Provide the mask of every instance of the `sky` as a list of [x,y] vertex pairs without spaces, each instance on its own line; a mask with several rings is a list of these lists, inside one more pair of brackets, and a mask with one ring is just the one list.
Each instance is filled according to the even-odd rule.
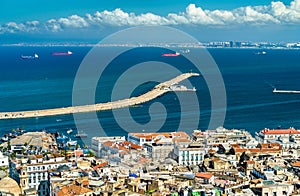
[[291,1],[287,0],[274,1],[264,0],[257,1],[249,0],[228,0],[224,1],[216,0],[109,0],[42,0],[38,1],[34,0],[1,0],[0,7],[0,42],[4,42],[57,41],[69,40],[87,42],[94,42],[112,33],[125,28],[136,26],[158,26],[162,25],[169,26],[183,30],[200,40],[204,42],[209,41],[226,41],[230,40],[237,41],[300,41],[300,0],[295,0]]

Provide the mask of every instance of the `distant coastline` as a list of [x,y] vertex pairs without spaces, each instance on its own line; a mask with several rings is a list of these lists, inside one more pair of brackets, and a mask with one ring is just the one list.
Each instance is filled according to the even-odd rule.
[[229,41],[212,41],[214,42],[184,43],[131,43],[123,44],[113,43],[109,44],[101,43],[87,43],[65,42],[43,43],[26,43],[28,42],[20,43],[0,43],[1,47],[7,46],[8,47],[14,46],[35,47],[153,47],[184,48],[203,48],[201,47],[210,48],[224,48],[228,49],[232,48],[241,49],[279,49],[300,50],[300,42],[262,42],[240,41],[235,42]]

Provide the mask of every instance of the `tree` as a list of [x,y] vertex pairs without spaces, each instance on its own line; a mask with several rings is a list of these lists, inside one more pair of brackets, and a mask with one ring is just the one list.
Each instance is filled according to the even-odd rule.
[[80,146],[79,144],[76,144],[76,150],[81,147]]
[[86,155],[89,157],[95,157],[95,152],[93,150],[89,150],[88,154]]
[[16,157],[16,154],[14,152],[10,154],[10,158],[13,159],[17,158]]
[[11,145],[9,140],[7,143],[7,149],[10,150],[11,150]]

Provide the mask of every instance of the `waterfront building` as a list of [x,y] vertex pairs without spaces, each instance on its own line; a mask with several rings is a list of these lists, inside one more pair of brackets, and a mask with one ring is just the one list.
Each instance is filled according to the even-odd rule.
[[117,142],[124,142],[126,140],[125,136],[116,136],[112,137],[92,137],[91,145],[91,149],[95,152],[96,156],[99,157],[104,156],[101,153],[101,151],[103,147],[103,143],[108,142],[106,141]]
[[21,154],[23,151],[27,151],[29,155],[30,154],[38,154],[44,152],[49,152],[53,150],[51,146],[56,145],[56,143],[54,137],[50,134],[49,134],[44,131],[40,132],[30,132],[24,133],[24,134],[10,140],[11,151]]
[[213,130],[206,130],[204,134],[205,136],[205,144],[208,149],[213,148],[218,145],[221,144],[224,146],[227,146],[229,149],[229,144],[238,144],[241,146],[246,146],[246,145],[249,141],[253,139],[250,133],[244,130],[232,129],[230,130],[223,127],[218,127],[217,129]]
[[190,136],[185,132],[158,132],[154,133],[129,133],[127,139],[130,142],[143,146],[145,143],[150,144],[154,143],[157,140],[163,138],[181,138],[190,139]]
[[60,167],[65,165],[71,167],[73,163],[71,162],[66,161],[65,158],[57,154],[55,154],[44,157],[40,155],[32,155],[28,156],[28,162],[25,164],[21,165],[20,173],[19,176],[20,184],[23,194],[27,191],[32,189],[37,191],[37,194],[41,196],[48,196],[50,193],[49,177],[48,170],[51,169]]
[[300,130],[297,130],[293,128],[285,129],[268,129],[266,128],[260,131],[261,132],[256,133],[256,138],[259,142],[264,143],[278,143],[284,148],[296,148],[300,147]]

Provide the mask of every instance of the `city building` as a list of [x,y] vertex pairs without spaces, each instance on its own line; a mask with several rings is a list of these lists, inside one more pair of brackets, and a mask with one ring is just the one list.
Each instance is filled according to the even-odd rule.
[[204,159],[205,151],[204,145],[200,143],[194,142],[189,141],[191,140],[183,139],[176,139],[174,145],[174,156],[173,154],[174,159],[178,162],[179,165],[197,165],[202,163]]
[[8,156],[3,155],[2,151],[1,153],[0,151],[0,167],[8,167],[9,165],[9,163]]
[[48,171],[49,170],[55,168],[57,168],[65,165],[71,167],[73,163],[71,162],[66,161],[65,158],[57,154],[51,154],[44,157],[41,155],[30,155],[28,158],[28,162],[25,164],[21,165],[20,173],[19,177],[21,189],[22,189],[22,193],[24,193],[29,190],[33,189],[37,191],[38,195],[42,196],[46,196],[50,194],[49,176]]
[[38,154],[44,152],[50,152],[52,149],[53,144],[57,144],[54,138],[51,134],[49,134],[44,131],[41,132],[30,132],[24,133],[24,134],[10,140],[11,151],[21,154],[23,151],[27,151],[30,154]]
[[146,143],[151,144],[155,142],[157,140],[161,138],[181,138],[190,139],[190,137],[187,133],[183,132],[157,132],[155,133],[128,133],[127,141],[128,139],[128,141],[139,145],[142,146]]
[[268,129],[266,128],[260,131],[261,132],[256,133],[256,140],[257,138],[258,142],[265,143],[278,143],[284,148],[296,148],[300,147],[300,130],[297,130],[293,128],[285,129]]
[[95,152],[97,157],[99,157],[104,156],[101,153],[101,149],[103,148],[102,144],[108,141],[117,142],[124,142],[126,140],[125,136],[116,136],[114,137],[92,137],[91,145],[91,149]]

